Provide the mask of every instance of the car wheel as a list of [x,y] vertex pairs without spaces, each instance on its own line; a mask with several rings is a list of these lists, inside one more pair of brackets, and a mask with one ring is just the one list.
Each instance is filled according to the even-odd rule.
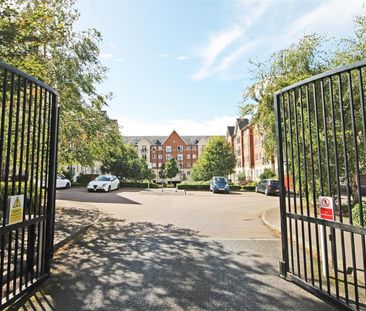
[[65,187],[67,189],[71,187],[71,184],[68,182]]
[[111,190],[111,184],[108,188],[107,192],[110,192]]
[[93,192],[93,190],[91,189],[87,189],[88,192]]
[[266,188],[264,193],[267,197],[269,194],[268,189]]
[[231,192],[228,190],[224,192],[227,194],[229,194]]

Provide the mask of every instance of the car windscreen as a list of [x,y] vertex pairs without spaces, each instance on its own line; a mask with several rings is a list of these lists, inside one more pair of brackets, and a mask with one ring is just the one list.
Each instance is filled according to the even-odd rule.
[[278,184],[280,183],[276,180],[272,180],[271,182],[270,180],[270,184],[276,186],[280,185]]
[[223,178],[218,177],[220,178],[215,178],[215,182],[224,183],[228,182],[227,181],[226,178],[221,177]]
[[97,181],[110,181],[110,177],[104,176],[100,176],[95,179]]

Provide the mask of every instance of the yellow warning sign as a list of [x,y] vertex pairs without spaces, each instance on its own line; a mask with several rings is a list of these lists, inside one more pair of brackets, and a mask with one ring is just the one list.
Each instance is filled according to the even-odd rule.
[[23,221],[24,201],[24,195],[15,195],[9,197],[9,219],[8,223],[9,225]]

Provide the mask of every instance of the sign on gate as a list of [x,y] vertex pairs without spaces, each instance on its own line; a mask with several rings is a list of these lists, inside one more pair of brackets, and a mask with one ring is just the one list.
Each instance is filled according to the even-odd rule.
[[320,196],[319,198],[320,216],[323,219],[334,221],[335,217],[334,216],[334,208],[333,199],[332,197],[328,197]]
[[9,197],[9,212],[8,223],[9,225],[21,222],[23,221],[24,203],[24,195],[15,195]]

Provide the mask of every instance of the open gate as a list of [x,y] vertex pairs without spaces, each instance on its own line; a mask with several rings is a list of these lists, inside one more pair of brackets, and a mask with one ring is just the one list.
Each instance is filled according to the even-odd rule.
[[58,120],[57,95],[55,90],[38,80],[0,61],[0,217],[1,221],[0,234],[0,280],[1,284],[0,297],[0,310],[12,303],[38,285],[50,273],[50,262],[52,255],[55,194]]
[[366,132],[365,87],[366,61],[363,61],[318,75],[285,88],[275,94],[274,102],[276,118],[280,191],[280,204],[282,239],[282,260],[280,264],[280,272],[282,276],[297,283],[316,294],[347,309],[356,310],[366,310],[366,247],[365,243],[366,197]]

